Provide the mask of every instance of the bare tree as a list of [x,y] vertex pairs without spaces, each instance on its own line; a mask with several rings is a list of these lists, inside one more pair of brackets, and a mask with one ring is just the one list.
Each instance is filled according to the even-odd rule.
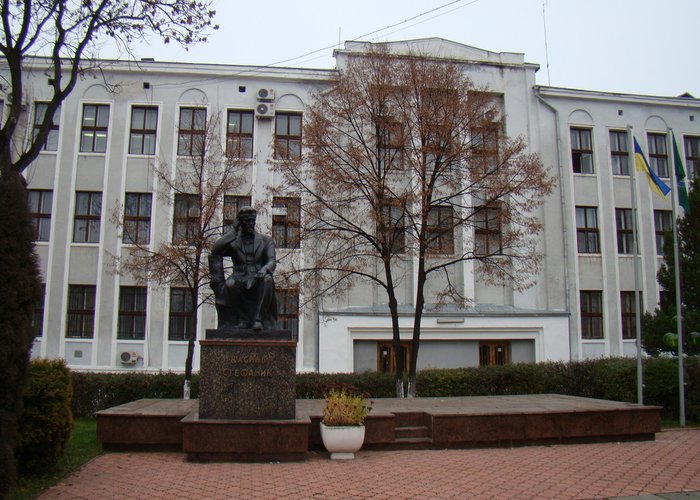
[[171,234],[160,234],[160,242],[153,244],[139,234],[139,227],[130,222],[123,207],[117,207],[111,220],[121,229],[124,241],[132,245],[121,258],[116,258],[114,263],[118,273],[132,276],[141,284],[153,283],[160,286],[176,285],[187,290],[185,297],[192,312],[191,323],[182,325],[188,344],[183,392],[183,397],[188,400],[192,370],[194,349],[197,336],[198,312],[203,304],[211,301],[210,278],[207,256],[212,245],[221,235],[225,216],[220,208],[227,194],[237,193],[245,180],[245,173],[252,160],[239,157],[240,148],[230,140],[224,150],[220,140],[222,131],[218,114],[206,122],[205,107],[182,110],[194,114],[192,121],[200,133],[180,137],[178,148],[183,155],[174,166],[162,162],[154,169],[158,180],[157,196],[163,205],[170,207],[172,216],[169,224],[162,226],[173,229]]
[[498,98],[486,88],[476,88],[457,63],[416,56],[397,56],[381,50],[351,59],[329,90],[319,94],[306,116],[304,130],[305,156],[276,164],[290,187],[303,196],[303,237],[312,251],[305,265],[299,265],[293,272],[306,279],[307,296],[345,291],[359,282],[373,283],[386,292],[392,325],[397,397],[403,396],[403,359],[399,328],[398,287],[407,279],[415,280],[415,312],[411,348],[408,395],[415,396],[415,380],[422,314],[426,305],[426,284],[439,288],[431,298],[436,307],[449,303],[465,306],[469,299],[463,296],[450,273],[459,262],[478,261],[479,278],[491,283],[507,283],[518,291],[533,285],[529,278],[537,269],[541,257],[537,252],[535,237],[541,228],[534,212],[555,184],[536,155],[527,153],[525,140],[505,137]]
[[[4,297],[0,304],[0,342],[3,346],[0,362],[0,377],[4,382],[0,395],[2,409],[0,419],[0,471],[0,496],[4,495],[15,476],[13,453],[13,436],[16,419],[19,412],[33,336],[30,323],[31,311],[39,293],[40,279],[33,250],[33,237],[30,227],[25,184],[21,174],[37,157],[48,138],[55,115],[61,104],[72,91],[81,75],[97,66],[89,59],[96,54],[98,41],[110,38],[124,49],[154,33],[166,42],[175,41],[185,46],[205,40],[208,30],[217,28],[211,24],[215,12],[210,9],[211,0],[5,0],[0,3],[0,55],[0,91],[4,96],[4,119],[0,127],[0,198],[3,204],[3,215],[0,219],[0,294]],[[43,118],[31,135],[28,130],[25,100],[25,85],[35,63],[41,65],[50,80],[51,97],[47,99]]]

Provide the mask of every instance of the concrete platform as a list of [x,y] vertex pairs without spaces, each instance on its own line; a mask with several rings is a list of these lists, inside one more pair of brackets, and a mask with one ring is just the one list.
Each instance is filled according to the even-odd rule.
[[[557,394],[450,398],[372,399],[373,408],[366,422],[366,435],[363,449],[422,449],[508,447],[539,444],[653,440],[660,429],[660,407],[559,395]],[[296,400],[296,420],[201,422],[196,427],[198,400],[149,400],[145,399],[97,412],[98,439],[106,450],[176,449],[189,453],[192,460],[255,461],[274,459],[298,460],[304,458],[302,441],[306,436],[306,450],[322,449],[319,426],[323,405],[323,400]],[[219,456],[207,454],[211,447],[198,445],[193,451],[191,438],[196,433],[200,443],[208,442]],[[289,450],[280,444],[287,439],[291,440]]]

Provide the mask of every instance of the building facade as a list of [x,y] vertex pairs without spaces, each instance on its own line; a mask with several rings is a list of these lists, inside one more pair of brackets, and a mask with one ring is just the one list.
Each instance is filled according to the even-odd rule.
[[[349,42],[335,53],[338,70],[319,70],[155,62],[109,62],[98,79],[83,78],[62,106],[44,151],[26,172],[46,297],[35,318],[37,334],[32,356],[63,357],[71,368],[97,370],[183,370],[189,332],[186,293],[181,287],[142,286],[132,278],[114,273],[113,257],[128,254],[135,238],[154,246],[172,239],[191,214],[186,199],[161,200],[156,170],[165,166],[176,176],[178,161],[191,153],[192,138],[212,116],[219,118],[221,142],[236,144],[240,156],[249,160],[242,185],[219,201],[223,225],[241,205],[273,206],[259,215],[259,229],[275,236],[282,267],[286,259],[304,260],[304,243],[295,239],[300,224],[299,199],[287,191],[271,166],[283,143],[283,154],[300,154],[304,111],[352,56],[366,52],[373,43]],[[418,368],[475,366],[482,364],[582,359],[592,357],[634,354],[634,281],[631,233],[629,127],[662,179],[672,166],[666,136],[673,129],[690,170],[697,171],[700,146],[700,101],[689,97],[667,98],[616,94],[536,86],[537,65],[526,63],[522,54],[490,52],[440,39],[387,43],[393,53],[418,53],[459,63],[476,85],[486,86],[501,99],[506,135],[522,137],[557,179],[557,187],[536,213],[543,226],[539,246],[544,258],[533,287],[521,293],[510,287],[485,285],[477,263],[456,264],[453,275],[472,307],[427,310],[423,319]],[[382,291],[362,283],[340,298],[326,299],[298,312],[299,291],[281,289],[281,320],[298,331],[297,370],[321,372],[391,370],[391,323]],[[659,292],[655,277],[664,233],[670,230],[671,201],[654,195],[640,174],[637,179],[642,297],[646,310],[655,308]],[[26,114],[28,138],[50,90],[39,60],[28,75]],[[414,280],[406,279],[399,290],[402,336],[411,339]],[[204,305],[196,330],[216,327],[213,307]],[[114,211],[121,211],[130,229],[128,238],[113,220]],[[451,235],[473,245],[475,234]],[[417,263],[408,262],[408,276]]]

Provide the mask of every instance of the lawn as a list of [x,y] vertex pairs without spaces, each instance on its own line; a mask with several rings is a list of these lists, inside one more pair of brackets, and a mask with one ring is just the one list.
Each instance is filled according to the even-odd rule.
[[20,478],[19,482],[9,493],[7,500],[34,499],[46,489],[57,483],[63,478],[83,465],[98,455],[102,453],[101,447],[97,441],[96,434],[96,420],[75,420],[72,434],[64,454],[53,467],[41,473],[29,475]]

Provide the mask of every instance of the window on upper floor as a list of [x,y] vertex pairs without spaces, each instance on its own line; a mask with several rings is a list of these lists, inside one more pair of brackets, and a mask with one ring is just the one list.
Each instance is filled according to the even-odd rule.
[[236,224],[236,219],[238,214],[242,208],[251,205],[251,197],[243,195],[224,195],[223,227],[223,232],[226,233]]
[[602,297],[602,291],[581,291],[580,294],[581,339],[600,339],[604,338]]
[[129,149],[129,154],[142,155],[154,155],[156,146],[156,138],[158,115],[158,108],[153,106],[133,106],[131,114]]
[[[57,151],[58,147],[59,131],[59,122],[61,110],[60,105],[54,114],[54,115],[46,141],[43,147],[43,150],[48,151]],[[48,103],[44,102],[36,102],[35,105],[34,119],[33,123],[34,137],[38,134],[40,128],[46,114],[48,107]]]
[[300,222],[301,218],[300,209],[300,199],[295,197],[274,197],[272,207],[272,236],[275,241],[276,248],[300,248]]
[[199,197],[195,194],[175,194],[174,205],[173,227],[172,242],[175,244],[193,245],[198,236],[200,228],[200,217],[201,215],[199,201]]
[[[636,339],[636,318],[635,295],[635,291],[621,291],[620,296],[621,300],[620,304],[621,314],[622,336],[623,339]],[[640,293],[640,303],[643,303],[641,292]]]
[[576,213],[577,235],[577,247],[579,253],[600,253],[599,238],[599,229],[597,215],[597,207],[576,206]]
[[620,208],[616,208],[615,212],[617,235],[617,242],[618,254],[632,254],[634,250],[633,225],[633,214],[632,209]]
[[66,337],[71,338],[93,338],[94,332],[95,300],[96,287],[93,285],[69,285],[68,294],[67,324]]
[[613,175],[622,175],[629,176],[629,148],[627,131],[611,130],[609,134],[610,138],[611,161],[612,171]]
[[274,159],[298,159],[301,157],[302,135],[302,113],[296,113],[278,112],[275,116],[275,144]]
[[110,107],[106,104],[84,104],[82,116],[80,151],[94,153],[106,153]]
[[180,110],[178,132],[178,145],[177,154],[180,156],[201,156],[205,148],[205,133],[207,117],[207,112],[206,108],[192,107],[182,107]]
[[400,123],[389,117],[384,117],[377,120],[376,127],[377,160],[379,168],[384,169],[401,169],[403,165],[403,134]]
[[570,129],[571,147],[571,152],[573,172],[581,174],[591,174],[595,173],[593,160],[592,137],[592,130],[585,128],[572,128]]
[[700,136],[684,136],[685,156],[685,164],[687,171],[685,176],[692,181],[696,176],[700,175]]
[[100,238],[101,218],[102,192],[76,192],[76,200],[74,220],[73,242],[80,243],[98,243]]
[[655,238],[657,256],[662,256],[664,249],[664,242],[666,238],[672,234],[673,228],[673,222],[672,211],[668,210],[654,210]]
[[42,337],[43,333],[43,328],[45,305],[45,301],[46,285],[42,283],[40,290],[40,295],[34,306],[34,309],[31,322],[35,337]]
[[195,333],[194,313],[191,290],[187,288],[170,287],[170,294],[169,324],[168,333],[168,339],[176,341],[186,341],[193,337]]
[[475,242],[475,254],[479,256],[488,256],[502,253],[501,224],[501,209],[499,205],[493,205],[476,207],[474,214]]
[[151,217],[151,213],[152,197],[151,193],[125,193],[124,216],[124,225],[122,242],[125,244],[131,244],[148,245],[150,241]]
[[278,321],[281,329],[287,329],[298,333],[299,301],[299,290],[295,288],[290,288],[288,289],[277,289],[276,291],[278,306]]
[[237,110],[228,110],[227,117],[226,148],[226,155],[233,158],[249,159],[253,157],[254,119],[254,115],[253,111]]
[[50,235],[51,218],[53,194],[51,190],[37,190],[31,189],[27,191],[28,195],[29,209],[34,228],[34,237],[35,241],[49,241]]
[[434,206],[429,212],[425,223],[427,226],[426,234],[428,251],[429,254],[454,254],[454,208],[451,206]]
[[664,178],[669,178],[669,169],[666,139],[666,134],[654,133],[648,133],[647,135],[649,147],[649,158],[650,166],[659,177]]
[[143,340],[145,338],[146,322],[147,288],[136,286],[120,286],[117,339]]
[[394,200],[385,200],[381,206],[379,217],[377,221],[377,237],[388,247],[390,247],[392,253],[401,253],[405,251],[405,224],[404,211],[398,201]]

